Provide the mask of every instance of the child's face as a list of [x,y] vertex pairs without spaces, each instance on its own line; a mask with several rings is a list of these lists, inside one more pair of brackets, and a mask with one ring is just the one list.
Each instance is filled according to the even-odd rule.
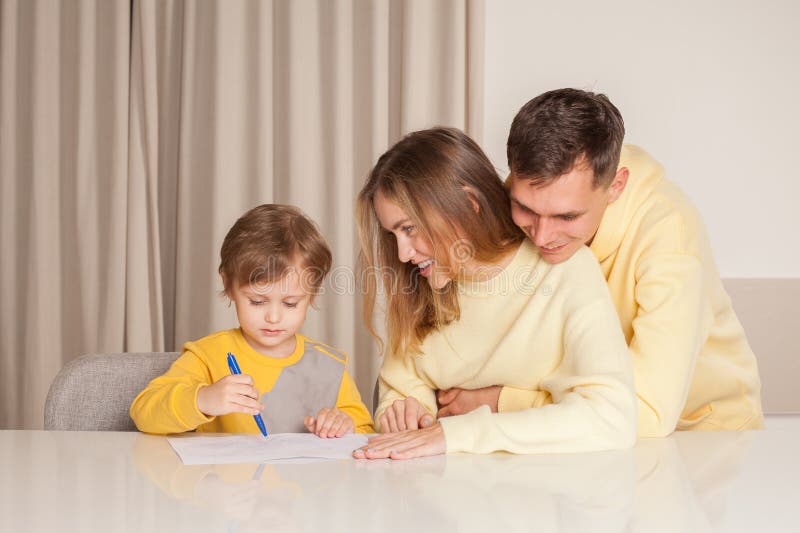
[[272,283],[264,283],[256,282],[249,285],[241,285],[237,282],[233,285],[231,297],[236,307],[237,317],[245,338],[251,346],[258,352],[271,357],[286,357],[292,354],[295,348],[295,335],[304,323],[311,296],[302,287],[297,269],[293,268],[286,276]]

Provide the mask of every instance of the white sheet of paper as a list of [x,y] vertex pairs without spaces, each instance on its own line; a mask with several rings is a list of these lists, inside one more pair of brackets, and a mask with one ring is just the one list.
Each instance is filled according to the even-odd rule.
[[184,435],[167,438],[169,443],[185,465],[209,464],[257,463],[276,462],[291,459],[337,459],[352,458],[352,451],[367,444],[368,436],[363,434],[349,434],[339,438],[324,439],[308,433],[286,433],[270,435],[265,438],[259,435]]

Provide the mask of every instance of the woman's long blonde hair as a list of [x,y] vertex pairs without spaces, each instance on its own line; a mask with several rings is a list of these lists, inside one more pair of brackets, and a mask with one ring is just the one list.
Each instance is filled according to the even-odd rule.
[[432,331],[461,318],[457,292],[453,282],[436,291],[420,275],[416,266],[399,260],[397,242],[393,234],[381,227],[374,208],[375,195],[380,191],[385,198],[397,204],[413,222],[419,232],[432,243],[435,265],[450,266],[454,257],[459,261],[475,260],[483,264],[494,263],[524,240],[524,235],[512,220],[507,192],[490,161],[474,141],[458,129],[437,127],[408,134],[380,157],[357,199],[357,220],[361,251],[359,260],[364,298],[364,320],[370,332],[378,341],[383,351],[386,347],[374,327],[373,317],[378,291],[385,290],[388,350],[391,355],[417,354],[424,339]]

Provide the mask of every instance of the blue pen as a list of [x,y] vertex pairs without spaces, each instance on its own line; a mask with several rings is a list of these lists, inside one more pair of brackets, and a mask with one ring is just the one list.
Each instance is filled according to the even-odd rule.
[[[227,355],[227,360],[228,364],[231,374],[236,375],[242,374],[238,365],[238,363],[234,355],[229,351]],[[260,414],[256,414],[254,417],[259,429],[264,437],[267,437],[268,434],[264,423],[262,418]]]

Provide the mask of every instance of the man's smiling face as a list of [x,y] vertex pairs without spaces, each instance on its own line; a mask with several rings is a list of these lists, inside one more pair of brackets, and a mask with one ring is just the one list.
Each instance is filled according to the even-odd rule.
[[627,169],[620,169],[610,185],[593,187],[594,173],[590,166],[579,160],[569,172],[539,185],[512,170],[508,180],[513,220],[528,236],[538,249],[543,259],[549,263],[559,263],[568,259],[582,246],[591,244],[608,205],[617,199],[624,189],[627,179]]

